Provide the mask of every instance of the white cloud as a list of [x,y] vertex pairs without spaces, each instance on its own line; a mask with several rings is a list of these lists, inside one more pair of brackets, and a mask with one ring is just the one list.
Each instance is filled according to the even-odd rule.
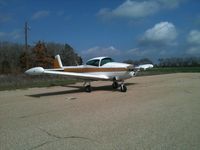
[[186,50],[186,54],[193,55],[199,55],[200,53],[200,31],[198,30],[191,30],[189,34],[188,33],[187,42],[187,46],[188,48]]
[[10,32],[0,32],[0,38],[6,40],[11,40],[9,39],[17,40],[23,37],[23,33],[20,29],[16,29]]
[[135,19],[148,16],[152,14],[153,14],[159,10],[159,4],[153,1],[147,1],[139,2],[135,1],[127,0],[126,1],[116,8],[112,10],[104,8],[100,10],[98,14],[101,16],[108,17],[114,17],[131,18]]
[[185,0],[140,0],[142,1],[136,0],[127,0],[125,1],[117,7],[113,9],[107,8],[103,8],[99,10],[98,15],[104,18],[121,18],[136,19],[143,18],[154,14],[164,9],[170,9],[178,7],[182,2],[187,1]]
[[114,58],[114,59],[122,61],[128,59],[138,59],[152,56],[152,53],[154,56],[155,52],[156,51],[147,49],[134,48],[127,50],[120,50],[112,46],[104,48],[97,46],[95,47],[89,48],[88,50],[84,51],[82,51],[81,55],[83,56],[84,60],[87,60],[94,57],[107,56]]
[[89,50],[83,51],[82,50],[82,55],[86,58],[88,59],[89,58],[103,56],[116,56],[120,55],[121,52],[119,52],[121,51],[112,46],[104,48],[102,47],[96,46],[94,47],[87,49]]
[[154,58],[162,56],[167,56],[165,55],[171,56],[176,53],[176,49],[177,47],[176,43],[177,33],[176,28],[172,23],[168,22],[162,22],[155,24],[152,28],[148,29],[141,38],[136,48],[131,49],[127,50],[120,50],[112,46],[104,48],[97,46],[90,48],[87,50],[82,52],[82,56],[84,56],[84,58],[88,58],[102,56],[108,56],[121,59],[128,58],[137,58],[150,57]]
[[141,49],[138,54],[141,56],[152,57],[154,58],[159,57],[163,57],[170,56],[168,57],[175,55],[177,52],[177,46],[178,46],[176,38],[177,38],[178,33],[177,33],[175,25],[172,24],[174,23],[166,22],[161,22],[156,24],[151,28],[147,29],[138,42],[138,47]]
[[126,50],[126,54],[125,52],[127,58],[131,58],[129,57],[137,59],[146,58],[152,58],[154,59],[158,57],[170,55],[171,53],[172,52],[165,49],[160,49],[158,50],[157,48],[145,47],[146,48],[139,47],[141,48],[137,48],[131,49],[127,51]]
[[177,36],[177,32],[175,27],[172,23],[168,22],[161,22],[159,23],[154,25],[154,27],[147,30],[143,36],[142,39],[143,42],[158,43],[165,44],[169,44],[171,45],[174,40],[175,40]]
[[159,4],[166,8],[174,8],[179,6],[181,2],[184,2],[186,0],[157,0],[157,2],[161,3]]
[[32,19],[35,20],[49,16],[50,12],[45,10],[41,10],[43,11],[37,11],[37,12],[33,14]]
[[195,44],[200,45],[200,31],[196,30],[192,30],[192,32],[191,30],[188,36],[187,41],[191,44]]

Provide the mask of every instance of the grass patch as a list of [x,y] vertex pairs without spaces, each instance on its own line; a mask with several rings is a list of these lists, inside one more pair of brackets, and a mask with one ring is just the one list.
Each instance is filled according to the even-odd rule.
[[138,76],[151,75],[167,74],[174,73],[200,73],[200,67],[155,67],[157,68],[148,69],[144,71],[140,71],[138,74]]

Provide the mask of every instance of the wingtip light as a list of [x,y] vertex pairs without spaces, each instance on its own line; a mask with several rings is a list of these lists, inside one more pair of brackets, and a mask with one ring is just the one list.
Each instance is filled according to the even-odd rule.
[[30,69],[24,72],[27,74],[30,75],[38,75],[43,74],[44,70],[44,68],[40,67],[35,67]]

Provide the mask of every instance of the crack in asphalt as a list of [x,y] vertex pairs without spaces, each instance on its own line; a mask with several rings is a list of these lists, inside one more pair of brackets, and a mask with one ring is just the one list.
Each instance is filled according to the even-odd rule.
[[188,94],[192,94],[192,92],[188,90],[184,90],[184,92]]
[[70,136],[62,137],[51,133],[43,129],[39,128],[38,129],[44,132],[48,135],[55,138],[60,139],[71,139],[69,138],[74,139],[81,139],[88,140],[94,142],[98,142],[94,140],[86,137],[78,136]]
[[45,142],[40,144],[33,147],[27,150],[33,150],[41,147],[54,141],[47,141]]
[[85,137],[81,136],[66,136],[64,137],[53,134],[43,129],[39,128],[38,127],[39,130],[47,134],[48,136],[53,137],[57,139],[80,139],[87,140],[92,142],[99,143],[99,144],[101,143],[97,141],[90,138]]
[[70,136],[62,137],[51,133],[41,128],[38,128],[39,130],[45,133],[49,136],[55,138],[56,138],[56,140],[48,141],[44,142],[29,149],[27,150],[34,150],[43,146],[50,143],[61,140],[68,139],[80,139],[89,141],[93,143],[98,143],[99,144],[101,143],[97,141],[86,137],[78,136]]

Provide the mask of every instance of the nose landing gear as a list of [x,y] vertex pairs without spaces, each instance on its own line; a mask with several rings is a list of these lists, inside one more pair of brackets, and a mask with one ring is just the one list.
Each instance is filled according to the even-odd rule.
[[120,86],[120,91],[122,92],[126,92],[127,90],[127,88],[124,84],[123,82]]
[[120,87],[120,91],[122,92],[126,92],[127,91],[127,87],[125,85],[123,80],[120,85],[117,81],[113,81],[112,87],[114,88],[112,89],[118,89],[116,88]]

